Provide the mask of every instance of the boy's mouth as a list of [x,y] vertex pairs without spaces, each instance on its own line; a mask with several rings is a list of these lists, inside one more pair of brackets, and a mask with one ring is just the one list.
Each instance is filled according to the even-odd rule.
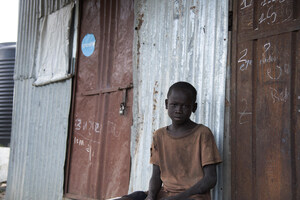
[[181,114],[180,116],[176,115],[178,116],[174,116],[174,119],[182,119],[182,118]]

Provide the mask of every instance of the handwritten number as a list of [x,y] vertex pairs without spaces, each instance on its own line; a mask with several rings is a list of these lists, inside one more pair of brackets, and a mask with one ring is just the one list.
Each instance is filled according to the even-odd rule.
[[247,0],[242,0],[241,7],[242,5],[241,10],[242,10],[251,6],[252,4],[252,0],[247,4]]
[[80,130],[81,128],[81,121],[82,123],[81,119],[76,119],[75,122],[75,130]]
[[[273,11],[273,7],[274,7],[273,5],[269,7],[267,12],[266,17],[264,13],[262,13],[259,19],[259,24],[263,23],[264,21],[269,20],[271,20],[271,23],[274,23],[276,21],[277,17],[277,16],[276,12]],[[269,25],[269,21],[267,22]],[[272,10],[273,12],[270,11]]]
[[265,49],[263,53],[263,57],[266,57],[266,52],[270,49],[271,45],[270,43],[266,43],[265,45],[264,43],[264,49]]
[[242,63],[240,67],[240,70],[243,71],[247,69],[249,65],[250,63],[250,65],[252,64],[252,60],[245,59],[243,58],[247,55],[248,49],[245,49],[241,51],[240,54],[243,54],[238,61],[238,63]]
[[100,128],[99,123],[95,122],[95,131],[96,133],[100,133]]
[[240,115],[239,120],[239,124],[241,124],[241,125],[246,123],[249,121],[245,121],[241,120],[244,119],[242,118],[248,115],[252,115],[252,112],[246,112],[246,111],[248,108],[248,103],[246,99],[244,98],[243,97],[242,101],[245,105],[244,110],[241,112],[239,112]]

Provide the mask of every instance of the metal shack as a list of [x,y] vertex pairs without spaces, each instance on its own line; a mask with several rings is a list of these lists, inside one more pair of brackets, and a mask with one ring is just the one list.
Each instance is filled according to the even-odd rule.
[[198,90],[198,110],[192,117],[196,122],[204,124],[211,128],[224,162],[218,166],[218,183],[213,192],[213,199],[228,200],[300,199],[300,121],[299,117],[300,103],[300,33],[300,3],[295,0],[275,0],[271,1],[233,0],[224,1],[212,0],[150,0],[80,0],[29,0],[20,2],[19,30],[16,54],[14,97],[10,163],[6,199],[109,199],[137,190],[146,190],[151,173],[149,161],[151,140],[153,131],[170,123],[164,106],[167,90],[172,83],[181,80],[191,82]]

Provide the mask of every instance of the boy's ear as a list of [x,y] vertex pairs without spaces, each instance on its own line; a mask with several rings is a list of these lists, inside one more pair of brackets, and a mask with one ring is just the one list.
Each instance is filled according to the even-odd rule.
[[197,103],[194,103],[193,109],[192,112],[195,113],[197,109]]
[[168,99],[165,99],[165,108],[168,109]]

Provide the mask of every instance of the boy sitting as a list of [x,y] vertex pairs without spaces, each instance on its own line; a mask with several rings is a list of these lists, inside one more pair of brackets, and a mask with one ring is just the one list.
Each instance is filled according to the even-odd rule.
[[166,109],[168,110],[168,114],[172,121],[171,125],[159,129],[154,133],[152,142],[150,163],[153,164],[152,176],[150,180],[148,192],[136,192],[125,196],[121,199],[130,199],[135,200],[139,199],[152,200],[210,200],[210,191],[215,185],[217,180],[216,169],[216,164],[220,163],[221,159],[215,143],[213,135],[207,127],[201,124],[197,124],[190,120],[191,113],[196,111],[197,107],[196,99],[197,93],[196,89],[190,84],[186,82],[177,82],[170,87],[165,102]]

